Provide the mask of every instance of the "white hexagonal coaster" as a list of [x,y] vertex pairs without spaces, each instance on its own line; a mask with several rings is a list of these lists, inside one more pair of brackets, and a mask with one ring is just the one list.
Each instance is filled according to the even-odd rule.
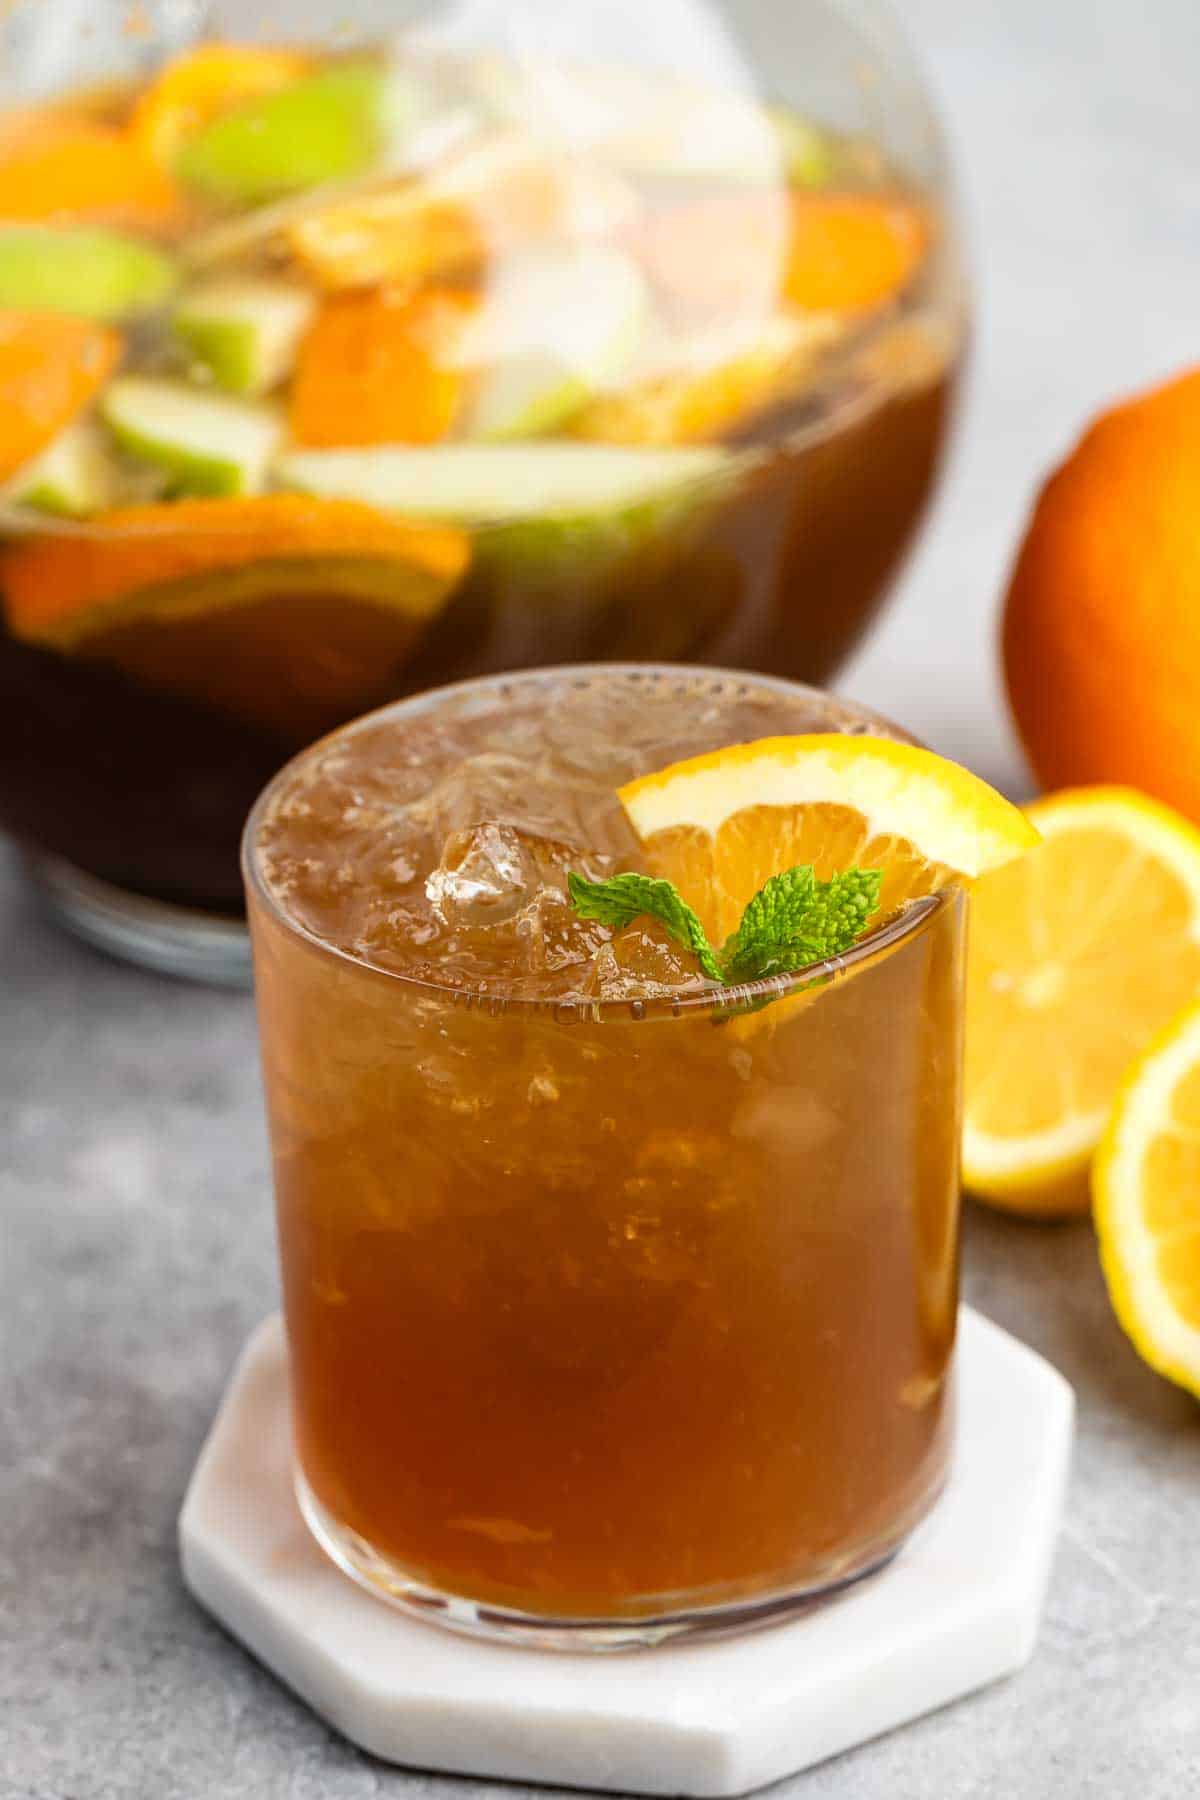
[[787,1623],[728,1640],[675,1644],[618,1655],[569,1655],[475,1641],[405,1616],[354,1585],[322,1554],[302,1521],[292,1492],[284,1336],[278,1317],[263,1324],[247,1344],[193,1477],[179,1523],[183,1574],[195,1597],[330,1724],[379,1758],[427,1769],[644,1794],[721,1796],[745,1793],[917,1717],[1023,1665],[1032,1652],[1065,1485],[1072,1429],[1073,1391],[1043,1358],[964,1307],[959,1350],[959,1438],[954,1474],[933,1516],[885,1571]]

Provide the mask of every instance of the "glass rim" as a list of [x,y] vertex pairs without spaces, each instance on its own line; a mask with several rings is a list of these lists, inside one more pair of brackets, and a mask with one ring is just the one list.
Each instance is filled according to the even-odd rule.
[[645,1021],[708,1013],[736,1016],[819,983],[858,972],[889,955],[929,926],[963,890],[958,883],[905,902],[895,916],[856,942],[848,951],[790,972],[726,987],[706,987],[640,997],[542,996],[490,992],[475,986],[454,986],[400,970],[387,969],[316,934],[289,913],[264,879],[257,836],[270,804],[303,764],[337,741],[373,727],[398,713],[420,713],[455,696],[560,679],[586,681],[606,676],[680,679],[693,677],[747,684],[784,694],[833,701],[867,725],[878,724],[890,735],[903,731],[874,710],[813,686],[754,671],[701,665],[640,662],[562,664],[471,677],[392,700],[335,728],[292,756],[263,787],[249,811],[241,837],[240,864],[252,918],[255,902],[292,940],[312,954],[346,966],[362,975],[450,1005],[495,1016],[551,1016],[559,1020],[620,1018]]

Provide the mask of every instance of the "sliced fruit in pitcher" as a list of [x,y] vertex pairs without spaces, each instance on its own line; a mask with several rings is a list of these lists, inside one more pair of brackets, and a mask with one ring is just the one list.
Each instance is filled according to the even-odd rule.
[[[614,566],[660,542],[674,542],[700,518],[707,503],[722,491],[731,458],[721,448],[633,449],[556,440],[537,443],[478,445],[454,443],[424,450],[393,446],[367,451],[290,452],[278,459],[274,475],[282,485],[313,494],[353,498],[388,511],[479,528],[475,556],[496,579],[513,579],[526,601],[570,603],[605,582]],[[711,595],[696,599],[695,617],[712,605]]]
[[1200,1006],[1193,1003],[1168,1024],[1127,1074],[1097,1154],[1092,1180],[1096,1228],[1106,1282],[1119,1320],[1141,1356],[1153,1368],[1200,1398]]
[[544,147],[521,131],[496,132],[455,152],[425,176],[307,210],[288,225],[283,234],[289,253],[321,286],[337,289],[442,279],[479,265],[488,257],[542,237],[601,236],[627,214],[629,193],[622,183],[598,173],[591,177],[550,156]]
[[526,437],[553,431],[594,396],[627,371],[641,343],[650,311],[646,281],[632,259],[613,248],[579,245],[525,250],[503,259],[458,351],[462,362],[483,370],[465,427],[467,437],[482,440]]
[[1027,809],[1044,842],[1026,862],[981,884],[974,899],[968,977],[964,1178],[970,1190],[997,1205],[1030,1215],[1078,1212],[1089,1206],[1087,1171],[1128,1063],[1200,987],[1200,831],[1183,817],[1129,789],[1098,787],[1051,795]]
[[349,502],[272,495],[236,500],[195,500],[109,512],[84,533],[36,538],[0,550],[0,572],[9,629],[15,636],[114,664],[148,685],[238,716],[292,743],[384,698],[426,624],[439,612],[467,570],[470,544],[461,533],[444,527],[412,525]]
[[391,442],[421,444],[442,439],[457,421],[466,387],[467,373],[456,363],[456,353],[476,303],[470,295],[451,289],[428,289],[414,296],[386,288],[328,296],[302,344],[290,398],[289,423],[292,442],[303,447],[356,446]]
[[788,315],[775,313],[757,322],[716,327],[658,347],[652,372],[592,401],[570,422],[571,435],[615,444],[680,445],[705,442],[746,426],[762,413],[803,391],[823,353],[840,340],[843,331],[834,316],[826,314]]
[[363,172],[380,154],[388,136],[389,74],[384,62],[366,61],[335,64],[277,90],[247,101],[222,114],[183,144],[174,166],[182,183],[211,200],[234,204],[252,204]]
[[728,453],[716,446],[681,449],[641,449],[550,440],[539,444],[503,445],[446,444],[435,449],[383,446],[370,450],[287,451],[276,460],[275,477],[282,485],[315,495],[351,499],[413,517],[467,523],[514,518],[532,520],[555,515],[580,517],[616,512],[711,479],[728,466]]
[[216,43],[199,45],[167,63],[136,101],[130,120],[130,135],[163,169],[172,169],[184,144],[213,119],[241,104],[292,85],[311,70],[311,58],[299,51],[261,46]]
[[91,419],[81,419],[66,427],[41,453],[19,469],[0,494],[2,501],[63,518],[83,520],[115,504],[120,482],[109,440],[103,430]]
[[893,299],[912,278],[929,243],[929,220],[924,210],[899,197],[824,194],[795,196],[792,212],[792,229],[783,294],[789,304],[810,309],[852,313],[866,311]]
[[126,454],[162,469],[175,493],[220,496],[249,495],[260,492],[272,459],[283,437],[283,415],[274,407],[211,394],[177,381],[133,375],[115,379],[100,402],[103,418]]
[[650,218],[639,239],[649,267],[666,296],[688,310],[730,316],[773,310],[777,303],[820,312],[859,314],[896,298],[915,272],[928,245],[929,227],[925,212],[908,200],[877,195],[798,191],[715,195],[666,210]]
[[116,365],[122,350],[121,336],[104,325],[51,312],[0,311],[0,480],[7,479],[50,445],[60,432],[88,407]]
[[167,301],[177,282],[176,261],[164,251],[132,237],[99,229],[0,224],[0,307],[52,310],[84,318],[114,322],[152,312]]
[[9,221],[102,221],[112,225],[156,232],[179,227],[186,211],[185,198],[169,175],[129,133],[97,120],[71,119],[0,146],[0,218]]
[[294,369],[299,345],[316,311],[316,301],[311,291],[295,283],[263,276],[230,276],[201,283],[181,296],[172,315],[173,332],[192,359],[221,388],[238,396],[255,397],[268,392],[289,377]]

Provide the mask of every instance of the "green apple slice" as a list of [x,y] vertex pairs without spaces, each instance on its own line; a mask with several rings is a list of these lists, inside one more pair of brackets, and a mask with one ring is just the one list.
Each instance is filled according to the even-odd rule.
[[49,446],[17,472],[5,486],[3,498],[9,504],[23,506],[58,517],[82,519],[114,505],[118,486],[117,473],[106,437],[93,420],[79,420],[68,426]]
[[140,240],[113,231],[36,225],[0,225],[0,308],[43,309],[106,321],[116,321],[155,310],[168,299],[177,281],[177,267],[170,255]]
[[664,547],[676,555],[713,500],[725,493],[732,460],[721,448],[640,449],[559,440],[532,444],[451,444],[429,449],[403,447],[296,452],[280,457],[274,469],[277,484],[321,497],[353,499],[414,518],[476,528],[476,564],[491,581],[532,603],[575,603],[604,587],[619,569]]
[[637,354],[651,310],[646,280],[630,256],[595,244],[523,249],[504,260],[458,353],[459,362],[484,370],[465,429],[466,437],[482,441],[526,437],[552,431],[623,374]]
[[282,414],[274,407],[202,392],[181,382],[133,375],[115,379],[101,399],[101,414],[125,453],[166,471],[174,493],[219,496],[254,494],[262,489],[266,472],[283,436]]
[[176,173],[185,184],[207,198],[229,204],[253,204],[359,174],[384,153],[390,137],[399,131],[407,91],[383,60],[337,63],[271,94],[249,101],[216,118],[184,146],[176,163]]
[[613,512],[711,480],[728,465],[728,452],[713,446],[671,449],[626,448],[561,440],[536,444],[491,445],[449,444],[427,449],[402,446],[286,452],[273,465],[276,485],[325,498],[351,499],[416,518],[470,524]]
[[310,290],[291,282],[263,277],[229,277],[210,280],[184,294],[173,312],[173,331],[193,359],[226,391],[243,396],[258,396],[271,390],[291,374],[300,342],[316,310],[316,298]]

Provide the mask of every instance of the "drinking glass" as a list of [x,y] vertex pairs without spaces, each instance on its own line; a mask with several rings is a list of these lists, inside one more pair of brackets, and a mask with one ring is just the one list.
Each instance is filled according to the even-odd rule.
[[[952,1355],[955,1335],[964,898],[957,888],[917,901],[834,963],[769,981],[733,1006],[724,990],[580,992],[548,969],[542,991],[441,968],[436,944],[417,976],[362,951],[361,921],[399,907],[388,781],[402,778],[410,803],[447,778],[463,788],[453,735],[464,708],[513,728],[512,793],[522,794],[519,755],[538,755],[536,709],[566,677],[560,673],[481,681],[393,705],[301,756],[264,792],[246,828],[245,865],[277,1203],[300,1507],[318,1540],[343,1569],[378,1594],[453,1627],[565,1647],[620,1647],[773,1619],[885,1563],[934,1504],[947,1475],[952,1433]],[[314,868],[329,860],[352,927],[318,934],[291,899],[280,848]],[[880,722],[803,688],[746,679],[809,729],[880,730]],[[645,717],[672,694],[597,668],[584,673]],[[367,824],[360,852],[331,850],[330,833],[345,830],[347,794]],[[577,782],[587,743],[582,725],[578,751],[558,740],[562,783]],[[487,882],[457,844],[437,868]],[[554,841],[527,837],[518,854],[554,860]]]

